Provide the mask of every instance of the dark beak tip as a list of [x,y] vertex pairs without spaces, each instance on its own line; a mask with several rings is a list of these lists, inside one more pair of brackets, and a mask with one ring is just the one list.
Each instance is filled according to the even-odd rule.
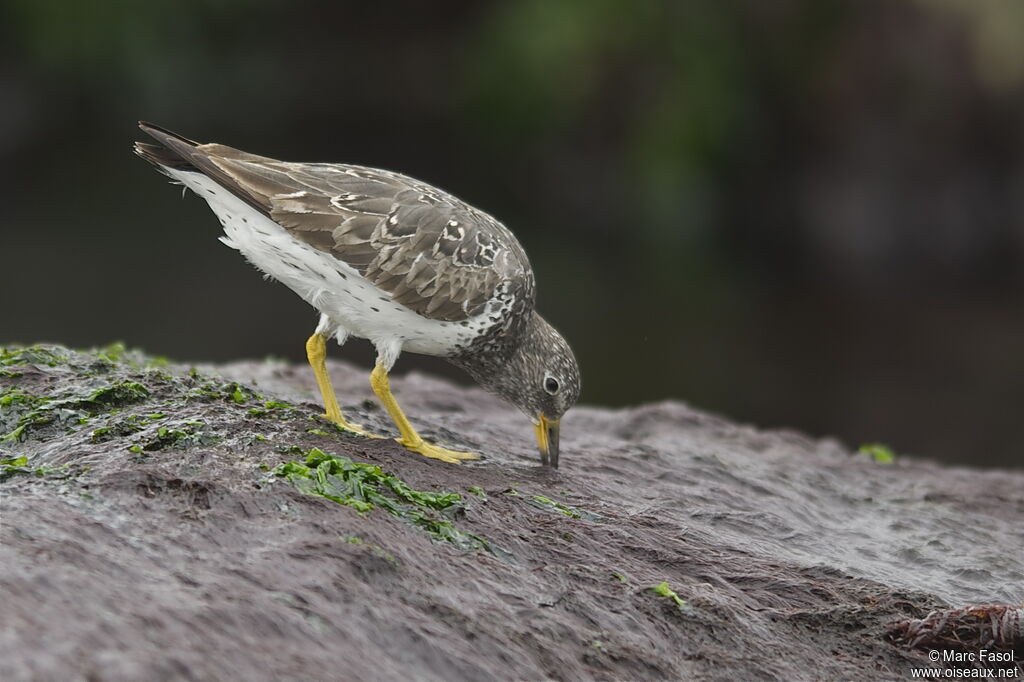
[[560,424],[556,421],[553,425],[549,427],[548,434],[549,452],[552,468],[557,469],[559,466],[560,444]]
[[542,466],[558,469],[559,463],[559,445],[560,423],[558,419],[552,420],[547,419],[544,415],[540,413],[539,420],[535,425]]

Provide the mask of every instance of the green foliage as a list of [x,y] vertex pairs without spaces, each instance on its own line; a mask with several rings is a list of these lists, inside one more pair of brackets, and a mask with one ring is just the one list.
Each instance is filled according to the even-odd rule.
[[307,452],[304,462],[295,461],[282,463],[273,470],[274,474],[291,482],[300,492],[325,498],[365,514],[378,507],[423,530],[436,539],[449,542],[463,549],[490,549],[489,543],[480,537],[460,531],[453,524],[451,518],[462,506],[462,497],[455,493],[436,493],[414,490],[393,474],[383,472],[379,466],[354,461],[346,457],[331,455],[313,447]]

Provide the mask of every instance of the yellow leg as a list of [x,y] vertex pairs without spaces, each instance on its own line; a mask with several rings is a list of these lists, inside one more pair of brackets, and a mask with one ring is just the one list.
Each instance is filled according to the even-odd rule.
[[396,440],[406,448],[421,455],[451,463],[457,463],[463,460],[480,459],[478,454],[451,450],[428,443],[415,431],[395,399],[390,389],[387,370],[378,363],[371,374],[371,387],[391,416],[401,435]]
[[343,416],[327,372],[325,360],[326,354],[326,339],[321,333],[315,333],[306,341],[307,358],[313,370],[322,396],[326,411],[326,418],[343,428],[361,435],[373,436],[361,426],[348,422]]

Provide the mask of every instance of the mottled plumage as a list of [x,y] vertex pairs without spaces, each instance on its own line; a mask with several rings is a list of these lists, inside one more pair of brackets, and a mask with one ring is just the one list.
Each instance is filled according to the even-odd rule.
[[[579,394],[579,378],[574,356],[563,338],[534,311],[535,280],[524,250],[509,230],[491,216],[430,185],[399,173],[347,164],[281,162],[217,144],[198,144],[149,124],[140,126],[161,144],[137,143],[135,152],[207,199],[225,227],[225,243],[243,252],[253,264],[289,286],[324,313],[318,333],[337,336],[340,343],[350,333],[374,341],[387,371],[402,349],[442,356],[468,371],[480,384],[517,405],[536,422],[554,422],[556,435],[553,458],[557,465],[557,421]],[[376,298],[391,306],[382,312]]]

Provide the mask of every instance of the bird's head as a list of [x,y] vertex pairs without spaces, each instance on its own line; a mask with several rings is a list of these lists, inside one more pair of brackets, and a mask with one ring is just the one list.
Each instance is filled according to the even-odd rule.
[[565,339],[539,315],[534,314],[528,326],[522,343],[507,362],[486,374],[473,373],[484,388],[512,403],[527,415],[533,423],[543,464],[558,468],[560,419],[564,413],[576,403],[581,389],[580,374],[574,354]]

